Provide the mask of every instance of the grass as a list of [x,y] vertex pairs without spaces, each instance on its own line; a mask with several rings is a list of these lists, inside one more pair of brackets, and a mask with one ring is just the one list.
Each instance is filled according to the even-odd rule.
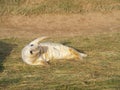
[[0,15],[31,15],[48,14],[68,14],[72,13],[75,14],[93,12],[100,12],[104,13],[111,12],[115,10],[116,12],[116,10],[120,10],[120,0],[51,0],[53,1],[49,0],[33,0],[35,1],[31,0],[0,0]]
[[[19,38],[14,38],[10,36],[8,36],[12,38],[8,38],[0,39],[0,90],[119,90],[120,86],[120,33],[111,33],[107,34],[103,34],[94,36],[81,36],[65,38],[66,37],[60,38],[54,38],[50,39],[50,41],[62,43],[68,46],[74,47],[75,48],[88,54],[88,55],[89,56],[82,61],[69,61],[65,60],[59,61],[51,61],[50,67],[32,66],[26,64],[22,61],[21,56],[21,51],[24,46],[30,41],[32,40],[32,38],[26,39],[21,37],[21,39]],[[50,14],[81,14],[86,13],[97,12],[106,13],[114,11],[119,11],[120,9],[120,0],[0,0],[0,14],[1,16],[12,15],[20,15],[27,16],[31,15]]]
[[21,56],[21,49],[32,39],[28,39],[10,38],[0,39],[0,89],[3,90],[119,90],[120,86],[120,37],[120,33],[116,33],[112,34],[107,34],[103,35],[103,34],[97,36],[93,36],[83,37],[79,36],[70,38],[53,38],[49,40],[55,42],[63,43],[69,46],[71,46],[77,49],[82,50],[88,54],[88,57],[86,58],[82,61],[65,61],[67,60],[59,61],[51,61],[51,63],[50,67],[33,66],[27,65],[22,61]]

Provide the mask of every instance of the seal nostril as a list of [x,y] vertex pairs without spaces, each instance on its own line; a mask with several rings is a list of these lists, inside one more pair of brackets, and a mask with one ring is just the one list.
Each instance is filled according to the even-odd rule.
[[30,51],[31,54],[34,54],[32,53],[34,52]]

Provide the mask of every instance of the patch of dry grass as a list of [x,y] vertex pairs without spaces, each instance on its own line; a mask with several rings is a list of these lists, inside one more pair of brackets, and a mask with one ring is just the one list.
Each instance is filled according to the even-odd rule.
[[120,10],[120,0],[51,0],[53,1],[49,0],[33,0],[35,1],[31,0],[0,0],[0,15],[33,15],[46,14],[50,13],[59,14],[68,14],[72,13],[76,14],[80,13],[84,14],[82,13],[95,12],[100,12],[105,13],[110,12],[116,10]]
[[[120,23],[120,15],[117,11],[120,11],[120,0],[51,0],[0,0],[0,15],[2,16],[0,19],[0,89],[3,90],[63,90],[101,90],[105,89],[110,90],[118,90],[120,87],[120,50],[120,29],[119,31]],[[38,37],[40,35],[48,35],[53,37],[50,40],[50,41],[62,43],[69,46],[73,47],[79,50],[83,51],[89,55],[82,61],[68,61],[64,60],[60,61],[51,61],[50,67],[32,66],[27,65],[22,61],[21,56],[21,49],[30,41],[34,38]],[[115,13],[103,15],[101,13],[113,12],[111,11],[116,11]],[[100,12],[98,13],[91,14],[87,14],[93,12]],[[61,14],[69,14],[67,15],[59,15]],[[40,16],[33,17],[38,14]],[[88,13],[83,15],[79,14]],[[58,15],[52,15],[56,13]]]
[[27,39],[12,38],[2,39],[0,41],[0,89],[3,90],[29,90],[27,89],[34,90],[85,90],[101,90],[105,89],[110,90],[118,90],[120,87],[119,83],[120,81],[120,52],[119,54],[120,46],[119,48],[120,42],[120,33],[116,33],[112,34],[108,34],[95,36],[87,36],[83,37],[79,36],[70,38],[53,38],[49,40],[55,42],[63,43],[67,45],[83,51],[87,53],[88,55],[89,56],[82,61],[68,61],[64,60],[60,61],[51,61],[51,63],[50,67],[32,66],[27,65],[22,61],[21,56],[21,50],[24,46],[26,44],[30,41],[31,41],[31,38]]

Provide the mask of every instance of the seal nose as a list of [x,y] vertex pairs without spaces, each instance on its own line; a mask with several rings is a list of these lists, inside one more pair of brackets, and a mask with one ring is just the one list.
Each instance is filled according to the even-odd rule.
[[31,54],[34,54],[32,53],[34,52],[30,51]]

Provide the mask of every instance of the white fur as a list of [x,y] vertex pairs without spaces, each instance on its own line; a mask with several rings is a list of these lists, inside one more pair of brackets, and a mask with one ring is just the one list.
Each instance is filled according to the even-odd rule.
[[47,62],[53,59],[57,60],[68,59],[80,59],[87,56],[86,54],[82,53],[81,53],[70,47],[57,43],[46,42],[44,43],[40,43],[40,41],[48,37],[41,37],[43,38],[39,38],[34,40],[24,47],[22,51],[22,58],[25,63],[32,65],[43,65],[47,64]]

